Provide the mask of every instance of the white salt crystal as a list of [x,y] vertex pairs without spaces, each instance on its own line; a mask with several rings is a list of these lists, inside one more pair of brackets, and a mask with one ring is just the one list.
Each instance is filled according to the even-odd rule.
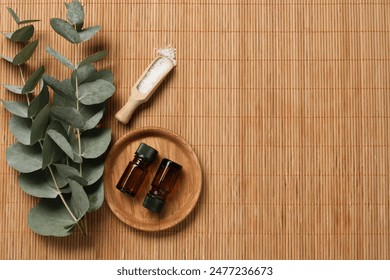
[[175,53],[176,49],[172,48],[168,48],[164,49],[158,49],[158,53],[162,56],[156,60],[150,67],[148,71],[140,82],[137,87],[138,91],[143,94],[148,94],[168,73],[172,68],[172,66],[176,66]]

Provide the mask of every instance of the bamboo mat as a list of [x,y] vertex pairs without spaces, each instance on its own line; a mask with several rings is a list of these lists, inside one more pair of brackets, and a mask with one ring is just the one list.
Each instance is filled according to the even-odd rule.
[[[103,125],[112,128],[114,141],[136,127],[157,126],[172,130],[185,138],[198,155],[203,171],[203,188],[198,205],[185,221],[168,231],[156,233],[145,233],[128,227],[113,215],[106,202],[98,212],[88,215],[89,236],[85,237],[78,233],[66,238],[48,238],[35,235],[27,228],[27,212],[37,201],[23,193],[18,185],[17,174],[6,165],[5,150],[14,140],[8,129],[9,113],[2,108],[0,112],[1,149],[0,172],[0,259],[390,259],[390,142],[389,138],[390,100],[390,2],[382,0],[281,0],[209,1],[205,0],[175,1],[84,0],[87,26],[101,24],[104,28],[95,41],[84,44],[79,50],[84,56],[101,49],[109,50],[110,56],[97,66],[111,68],[114,72],[117,91],[110,102]],[[65,17],[65,8],[60,0],[5,0],[0,5],[0,31],[6,32],[16,27],[6,10],[6,6],[14,7],[22,19],[39,18],[43,21],[35,26],[41,43],[26,72],[44,63],[51,76],[64,77],[70,73],[43,51],[47,44],[74,60],[74,48],[51,31],[48,22],[51,17]],[[131,87],[155,55],[154,48],[172,44],[177,48],[178,66],[151,100],[137,111],[128,126],[123,126],[112,117],[126,101]],[[0,83],[21,83],[17,71],[1,60],[0,65]],[[0,52],[10,56],[16,52],[14,46],[2,38]],[[1,99],[11,99],[10,95],[1,88]]]

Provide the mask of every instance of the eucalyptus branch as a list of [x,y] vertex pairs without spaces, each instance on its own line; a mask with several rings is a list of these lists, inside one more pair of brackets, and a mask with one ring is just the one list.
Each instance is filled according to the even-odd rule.
[[[103,115],[105,101],[112,96],[115,91],[112,72],[107,70],[98,71],[92,64],[108,55],[106,51],[97,52],[80,61],[77,45],[75,53],[75,64],[71,63],[68,59],[50,47],[46,48],[47,52],[64,65],[73,71],[71,79],[60,81],[45,74],[45,69],[42,65],[26,79],[21,66],[30,59],[38,45],[38,40],[29,42],[34,32],[34,26],[28,25],[13,32],[4,34],[11,41],[25,43],[24,47],[13,59],[0,54],[0,57],[18,67],[24,86],[4,85],[7,90],[16,94],[25,94],[27,102],[3,101],[4,107],[13,114],[10,123],[10,131],[18,141],[6,149],[8,165],[19,171],[19,182],[21,189],[30,195],[40,198],[38,203],[28,214],[28,226],[38,234],[49,236],[65,236],[71,234],[77,226],[82,233],[86,235],[85,217],[87,213],[99,209],[104,199],[102,178],[104,166],[103,156],[111,140],[111,130],[97,127]],[[100,26],[94,26],[83,29],[84,21],[84,8],[78,0],[65,4],[67,11],[67,20],[52,18],[50,23],[53,30],[72,44],[79,44],[89,40],[100,30]],[[21,20],[12,9],[7,8],[17,25],[30,23],[37,20]],[[43,77],[39,94],[30,95]],[[55,98],[50,98],[48,86],[52,89]]]
[[[83,234],[83,235],[87,235],[86,234],[84,227],[79,224],[77,219],[70,208],[61,192],[60,188],[59,187],[53,171],[50,165],[49,164],[48,169],[49,171],[55,187],[61,200],[72,219],[74,220],[79,228]],[[23,72],[20,65],[18,66],[23,83],[24,84],[26,84],[26,81],[24,77]],[[29,105],[31,104],[30,99],[28,94],[25,94],[28,106]],[[41,140],[38,141],[38,142],[42,151],[43,151],[43,144]],[[34,121],[34,117],[30,117],[30,118],[32,122]]]

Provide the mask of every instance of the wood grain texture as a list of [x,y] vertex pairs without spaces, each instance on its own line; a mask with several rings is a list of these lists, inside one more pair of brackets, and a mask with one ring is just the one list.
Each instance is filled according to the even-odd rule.
[[[125,225],[113,215],[106,203],[99,211],[88,216],[88,238],[78,234],[62,239],[39,237],[27,228],[27,212],[37,201],[23,193],[18,185],[17,173],[8,167],[5,160],[5,148],[15,141],[7,128],[10,116],[4,109],[0,110],[0,129],[3,133],[0,142],[0,258],[5,259],[390,259],[390,253],[390,123],[390,31],[390,2],[374,0],[285,0],[281,1],[251,0],[130,1],[120,0],[84,0],[86,7],[86,25],[102,24],[103,29],[95,41],[86,42],[77,52],[83,57],[97,50],[109,50],[109,57],[98,64],[98,68],[110,68],[114,71],[117,91],[110,102],[103,125],[112,128],[114,141],[136,127],[155,126],[170,129],[186,139],[198,155],[203,171],[203,188],[198,205],[185,221],[167,231],[155,233],[140,232]],[[50,17],[65,17],[65,8],[60,0],[6,0],[0,3],[0,31],[7,32],[16,27],[6,11],[6,6],[12,6],[23,18],[41,18],[36,36],[42,39],[37,52],[24,72],[29,73],[43,63],[48,73],[62,78],[70,73],[44,52],[44,46],[49,45],[74,61],[76,52],[72,46],[52,32],[48,23]],[[114,115],[126,102],[132,85],[154,57],[154,49],[172,43],[177,49],[178,65],[149,101],[138,108],[127,127],[115,120]],[[17,70],[0,61],[0,83],[16,84],[21,82]],[[16,52],[15,46],[1,38],[0,53],[10,56]],[[1,88],[1,99],[11,99],[9,95]]]

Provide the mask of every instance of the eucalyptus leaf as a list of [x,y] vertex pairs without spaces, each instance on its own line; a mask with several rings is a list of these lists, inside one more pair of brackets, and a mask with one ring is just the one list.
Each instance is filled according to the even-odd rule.
[[93,185],[84,187],[84,189],[87,195],[89,202],[89,207],[88,212],[93,212],[99,209],[102,205],[104,201],[104,184],[102,179],[101,179],[94,184]]
[[108,70],[103,70],[96,72],[92,74],[87,78],[83,81],[83,82],[87,83],[97,81],[95,80],[101,79],[111,83],[115,82],[114,81],[114,79],[112,71]]
[[68,165],[64,164],[54,164],[54,165],[59,173],[61,175],[68,178],[73,180],[77,182],[82,185],[87,185],[88,183],[88,181],[81,176],[78,170]]
[[84,21],[84,11],[83,7],[79,1],[74,1],[70,3],[65,3],[65,5],[67,9],[67,20],[73,25],[82,25]]
[[[61,190],[61,192],[64,192],[64,190],[68,184],[68,179],[59,174],[57,170],[55,168],[51,168],[52,171],[57,185]],[[54,181],[52,180],[48,182],[53,186],[51,187],[56,187]],[[45,170],[45,172],[49,172],[49,170]]]
[[51,106],[52,105],[48,104],[38,113],[33,121],[31,128],[31,136],[30,140],[31,144],[35,144],[36,142],[45,138],[46,129],[48,125]]
[[87,120],[86,120],[85,124],[82,129],[84,131],[91,129],[96,127],[102,118],[104,114],[105,108],[103,108],[90,118]]
[[82,66],[96,62],[106,57],[108,53],[107,51],[99,51],[89,56],[79,63],[77,67],[78,68],[82,67]]
[[28,118],[22,118],[18,116],[14,115],[10,118],[9,124],[9,128],[12,134],[13,134],[17,141],[24,145],[30,145],[31,129],[32,120]]
[[88,181],[88,185],[91,185],[97,182],[102,177],[104,169],[104,160],[98,159],[95,159],[91,160],[84,160],[83,163],[83,177]]
[[8,7],[7,8],[8,12],[10,13],[12,17],[15,21],[18,25],[20,23],[20,19],[16,13],[12,8]]
[[94,26],[85,29],[79,32],[80,40],[81,42],[85,42],[89,40],[96,34],[101,30],[101,26]]
[[[24,88],[20,86],[8,85],[3,85],[5,84],[1,85],[9,91],[16,94],[22,94],[22,89]],[[29,93],[31,93],[30,91]]]
[[75,89],[76,83],[76,74],[77,76],[78,85],[79,85],[85,81],[86,79],[95,73],[96,73],[96,68],[91,64],[87,64],[83,66],[72,72],[72,78],[71,76],[72,85]]
[[31,23],[37,22],[41,21],[37,19],[32,19],[30,20],[25,20],[21,21],[18,23],[19,25]]
[[7,56],[3,55],[0,54],[0,57],[7,61],[11,63],[13,63],[13,59]]
[[111,139],[111,129],[102,129],[94,128],[94,129],[86,131],[81,134],[81,145],[82,157],[88,159],[93,159],[98,157],[102,155],[107,149],[110,143]]
[[67,95],[71,96],[75,99],[76,99],[75,92],[75,88],[72,84],[71,79],[63,79],[65,80],[61,81],[61,86],[66,93]]
[[71,24],[70,24],[66,21],[62,19],[56,18],[52,18],[51,20],[50,18],[50,23],[54,31],[60,35],[68,41],[74,44],[79,43],[80,41],[80,37],[77,31],[73,28]]
[[21,173],[19,176],[19,183],[24,192],[35,197],[44,198],[56,198],[59,192],[53,185],[53,179],[49,172],[41,171],[43,170],[39,170],[32,173],[27,174]]
[[31,209],[28,215],[28,224],[31,229],[36,233],[45,236],[54,236],[61,237],[69,235],[73,232],[75,224],[76,226],[77,221],[74,221],[70,214],[64,205],[60,198],[52,199],[48,199],[42,198],[39,202],[35,207]]
[[30,117],[34,117],[48,104],[49,100],[49,94],[47,86],[43,81],[41,81],[42,85],[40,92],[37,96],[33,99],[28,108],[28,116]]
[[115,91],[115,86],[109,82],[106,81],[101,79],[99,79],[95,81],[90,83],[83,83],[79,88],[79,100],[82,104],[89,105],[98,104],[103,102],[113,95]]
[[27,118],[28,117],[27,110],[28,112],[28,107],[27,103],[23,102],[11,101],[5,101],[1,100],[1,101],[6,109],[11,113],[15,115],[23,118]]
[[36,86],[41,79],[45,71],[45,67],[43,66],[41,66],[33,73],[32,74],[26,82],[26,83],[22,89],[22,94],[25,94],[31,92]]
[[63,98],[71,100],[76,100],[75,96],[69,92],[69,89],[64,86],[64,84],[59,81],[53,77],[52,77],[48,75],[44,74],[42,77],[45,82],[48,86],[52,88],[55,93],[62,96]]
[[72,107],[67,107],[53,106],[51,110],[51,114],[59,120],[64,122],[76,128],[81,128],[85,125],[85,121],[83,117],[80,112],[76,109]]
[[38,45],[38,40],[36,40],[28,44],[16,55],[12,61],[13,64],[17,66],[23,64],[30,59],[33,54],[35,50]]
[[13,34],[9,37],[7,36],[10,40],[17,43],[20,42],[24,43],[29,41],[32,37],[34,33],[34,27],[33,25],[29,25],[19,29],[12,33]]
[[56,162],[63,157],[63,152],[48,135],[46,135],[43,143],[42,154],[42,158],[43,162],[42,165],[42,169],[44,169],[48,166]]
[[74,158],[74,153],[72,148],[67,138],[67,134],[65,130],[62,125],[58,122],[56,121],[52,121],[54,122],[51,122],[47,130],[47,133],[51,138],[65,153],[65,154],[73,160]]
[[69,184],[71,191],[72,195],[69,203],[72,210],[72,211],[77,218],[80,219],[86,214],[89,208],[89,201],[86,193],[81,185],[75,181],[71,180],[69,180]]
[[19,143],[15,143],[7,148],[6,152],[6,156],[8,164],[12,167],[18,171],[22,173],[29,173],[38,170],[42,168],[42,154],[40,146],[38,144],[31,146],[27,146]]
[[52,56],[65,66],[73,70],[75,70],[76,69],[74,65],[64,56],[52,48],[48,46],[47,48],[46,46],[46,51]]
[[63,106],[76,108],[76,101],[74,100],[68,99],[70,98],[65,98],[63,95],[59,94],[54,94],[53,99],[53,105],[58,106]]

